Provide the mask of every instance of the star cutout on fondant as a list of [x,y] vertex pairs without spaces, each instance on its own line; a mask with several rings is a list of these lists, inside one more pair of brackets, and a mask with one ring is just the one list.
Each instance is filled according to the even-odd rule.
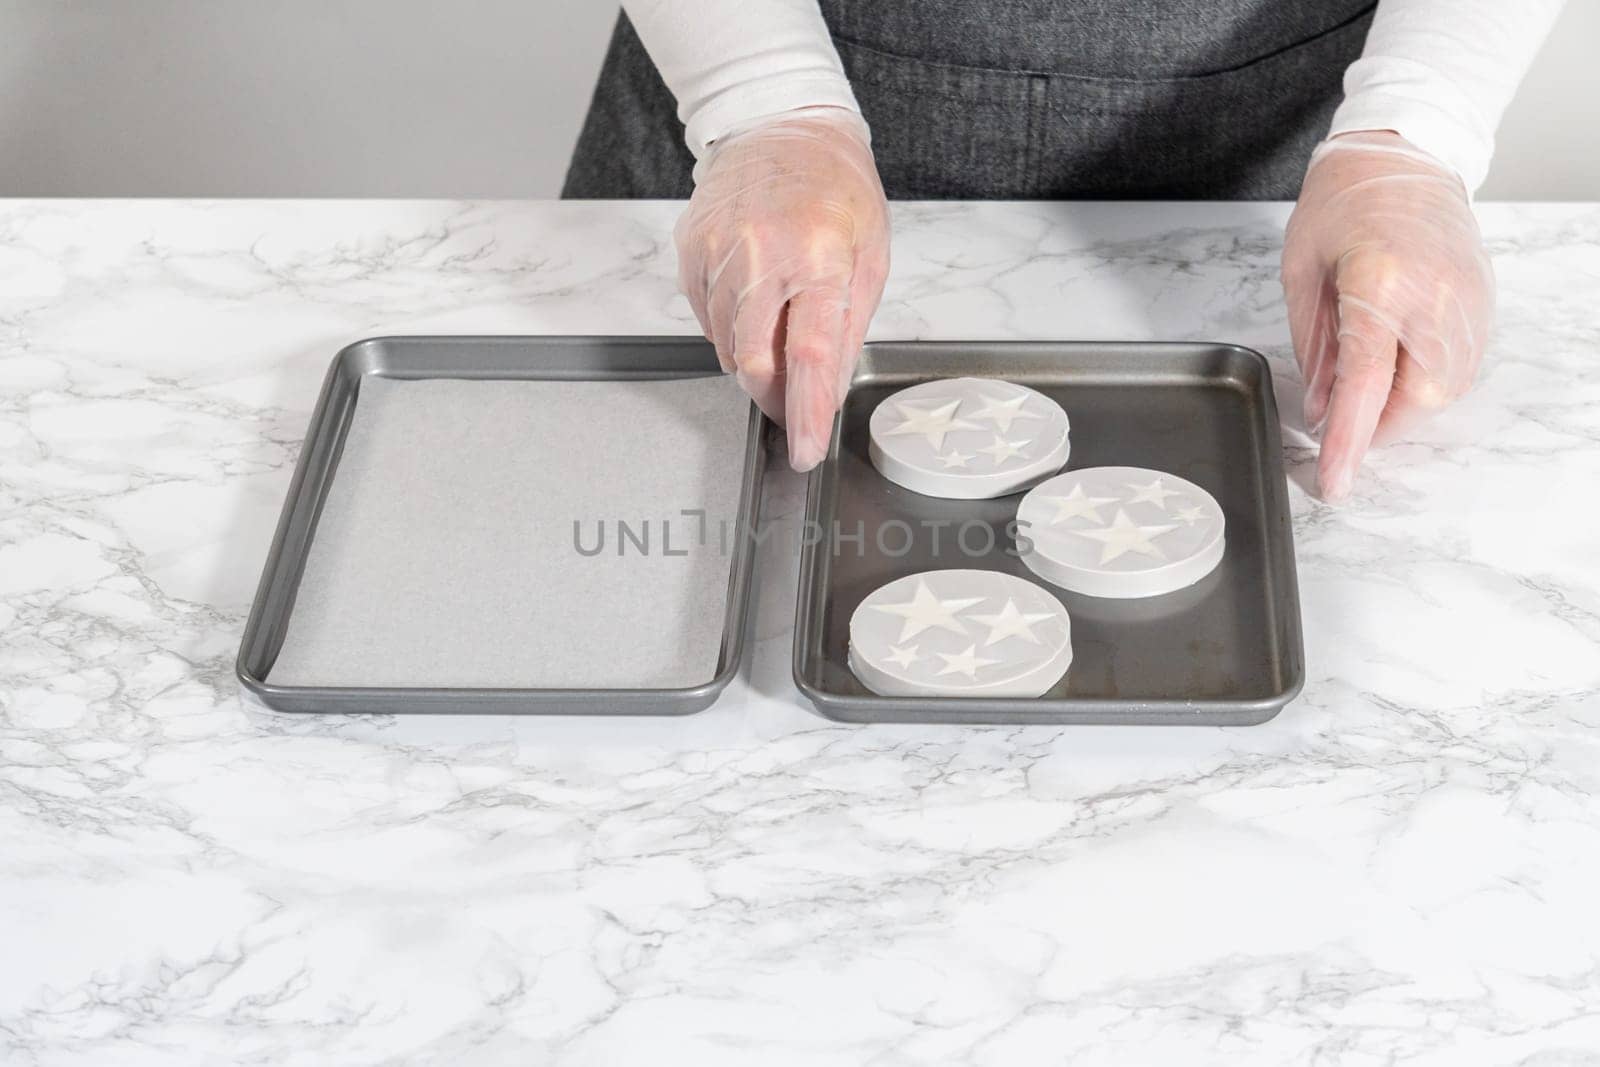
[[1041,644],[1040,638],[1033,632],[1033,626],[1053,617],[1050,612],[1034,613],[1024,613],[1019,610],[1014,600],[1008,596],[1001,611],[997,613],[982,615],[975,614],[970,617],[975,621],[991,628],[983,644],[987,647],[1011,637],[1020,637],[1032,644]]
[[1089,518],[1096,522],[1102,521],[1099,511],[1101,505],[1117,502],[1115,498],[1103,498],[1091,497],[1086,494],[1080,482],[1064,497],[1046,497],[1045,500],[1056,505],[1057,513],[1050,521],[1050,526],[1078,517]]
[[897,641],[902,644],[928,628],[938,628],[960,635],[967,632],[964,626],[956,617],[960,611],[982,602],[986,598],[980,597],[942,600],[933,594],[925,580],[919,579],[912,600],[901,604],[873,605],[876,610],[903,617],[905,622]]
[[1203,517],[1203,511],[1200,507],[1194,506],[1178,508],[1176,512],[1176,517],[1184,522],[1185,525],[1192,526]]
[[972,455],[953,450],[948,453],[940,454],[938,457],[942,462],[944,468],[967,468]]
[[1032,442],[1026,439],[1017,441],[1006,441],[1000,435],[995,435],[991,445],[975,450],[992,457],[994,465],[998,467],[1003,461],[1014,456],[1026,459],[1026,453],[1022,450]]
[[1166,488],[1161,479],[1157,478],[1150,483],[1142,486],[1131,482],[1127,488],[1134,490],[1134,495],[1126,499],[1128,503],[1149,502],[1165,510],[1165,499],[1170,496],[1179,495],[1179,491]]
[[890,651],[883,658],[888,662],[893,663],[903,668],[908,668],[912,663],[920,660],[916,646],[893,646]]
[[999,660],[980,657],[976,654],[977,647],[975,643],[959,654],[936,653],[945,661],[945,666],[936,673],[940,676],[955,673],[963,674],[969,679],[975,679],[976,671],[981,667],[997,664]]
[[896,411],[904,417],[904,422],[883,432],[886,437],[913,434],[922,435],[935,450],[941,449],[946,434],[954,430],[965,429],[979,429],[978,425],[954,416],[962,401],[958,398],[926,408],[904,401],[896,402]]
[[1143,526],[1134,523],[1124,509],[1118,508],[1110,525],[1104,528],[1072,529],[1073,533],[1100,542],[1103,546],[1099,562],[1103,565],[1112,561],[1131,551],[1159,559],[1166,559],[1164,552],[1149,539],[1175,529],[1175,524],[1166,524]]
[[1013,421],[1020,419],[1040,419],[1041,415],[1020,410],[1028,399],[1028,394],[1022,394],[1010,399],[1003,399],[985,395],[981,397],[984,403],[983,407],[971,413],[971,419],[988,419],[1003,433],[1008,432]]

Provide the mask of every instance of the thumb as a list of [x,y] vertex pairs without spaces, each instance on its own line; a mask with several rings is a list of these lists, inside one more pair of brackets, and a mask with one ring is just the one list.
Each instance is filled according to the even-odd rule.
[[842,398],[839,368],[845,357],[848,295],[842,278],[838,284],[821,284],[802,290],[790,299],[784,352],[786,383],[785,407],[790,463],[796,471],[805,471],[817,465],[827,453],[835,415]]

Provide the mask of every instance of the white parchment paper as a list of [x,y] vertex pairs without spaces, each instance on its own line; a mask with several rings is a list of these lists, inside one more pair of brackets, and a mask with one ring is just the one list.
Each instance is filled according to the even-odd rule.
[[[693,379],[633,382],[482,381],[364,379],[347,439],[315,536],[282,647],[268,681],[284,685],[502,687],[681,687],[710,681],[715,672],[722,638],[750,406],[729,376]],[[648,536],[648,550],[621,539],[619,523]],[[704,510],[706,544],[700,519],[682,512]]]

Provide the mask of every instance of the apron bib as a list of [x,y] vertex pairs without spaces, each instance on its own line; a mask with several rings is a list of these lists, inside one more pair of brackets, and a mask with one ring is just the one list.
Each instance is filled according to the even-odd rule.
[[[823,14],[867,123],[886,194],[894,199],[1294,199],[1312,148],[1324,136],[1340,99],[1343,71],[1359,56],[1375,5],[1372,0],[1210,0],[1183,4],[1112,0],[821,0]],[[625,15],[618,20],[562,194],[570,198],[686,198],[692,190],[692,165],[674,103]]]

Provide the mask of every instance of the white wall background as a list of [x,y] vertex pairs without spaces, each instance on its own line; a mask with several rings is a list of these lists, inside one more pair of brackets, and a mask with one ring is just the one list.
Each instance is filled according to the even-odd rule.
[[[541,197],[556,195],[617,7],[606,0],[0,0],[0,195],[119,196],[364,196]],[[1600,39],[1600,0],[1569,0],[1568,8],[1501,130],[1501,149],[1482,199],[1600,199],[1600,80],[1594,73]]]

